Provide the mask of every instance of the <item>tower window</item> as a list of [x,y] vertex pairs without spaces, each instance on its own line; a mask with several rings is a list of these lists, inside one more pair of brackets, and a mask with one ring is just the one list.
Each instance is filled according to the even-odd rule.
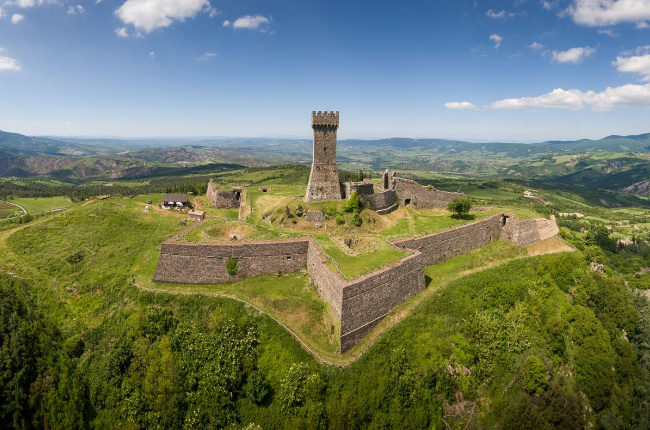
[[327,147],[325,147],[323,149],[325,153],[327,151]]

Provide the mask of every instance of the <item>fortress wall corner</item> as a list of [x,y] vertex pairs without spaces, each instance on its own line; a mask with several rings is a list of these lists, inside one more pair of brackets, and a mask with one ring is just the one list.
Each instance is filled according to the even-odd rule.
[[420,252],[416,252],[402,259],[393,265],[350,282],[343,289],[341,316],[341,351],[345,352],[358,342],[397,305],[403,302],[426,288],[424,269],[427,260]]
[[307,255],[307,269],[311,279],[316,287],[321,298],[329,304],[335,316],[339,319],[341,318],[341,312],[342,292],[345,281],[330,269],[327,264],[325,256],[317,243],[313,240],[309,240]]
[[364,195],[360,195],[360,199],[363,205],[368,208],[376,211],[380,210],[384,210],[390,207],[395,203],[396,198],[396,194],[394,190],[390,190],[377,193]]
[[555,217],[552,215],[550,219],[540,218],[524,220],[519,220],[512,218],[508,220],[503,228],[502,238],[519,246],[526,246],[541,240],[551,238],[559,233],[559,228],[557,225]]

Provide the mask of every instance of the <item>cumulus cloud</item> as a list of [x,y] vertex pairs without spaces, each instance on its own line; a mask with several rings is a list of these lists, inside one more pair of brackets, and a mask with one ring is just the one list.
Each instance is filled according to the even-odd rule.
[[226,20],[222,23],[224,27],[231,27],[234,29],[244,29],[255,30],[261,27],[266,26],[270,23],[271,19],[262,15],[246,15],[238,18],[233,22]]
[[183,21],[186,19],[195,17],[200,12],[212,13],[213,9],[208,0],[127,0],[114,12],[123,23],[132,25],[136,30],[148,33],[157,29],[166,27],[170,25],[175,21]]
[[497,34],[491,34],[489,37],[490,40],[495,43],[495,48],[497,48],[498,49],[501,45],[503,39],[502,36],[501,36]]
[[127,38],[128,36],[128,32],[126,27],[120,27],[115,29],[115,34],[120,38]]
[[23,15],[18,13],[14,13],[11,17],[11,22],[14,24],[16,24],[20,22],[24,19],[24,17]]
[[[588,107],[595,111],[608,111],[615,107],[650,107],[650,84],[642,85],[629,84],[621,86],[606,88],[603,92],[583,91],[575,89],[565,90],[561,88],[557,88],[546,94],[534,97],[509,98],[500,100],[481,107],[485,110],[518,110],[532,108],[579,110]],[[446,103],[445,106],[450,109],[463,109],[458,107],[463,105],[474,106],[469,102],[460,102],[458,103]]]
[[619,72],[633,73],[641,76],[643,80],[650,81],[650,53],[644,55],[626,56],[619,56],[611,64],[616,67]]
[[80,14],[84,12],[84,8],[83,6],[78,4],[79,5],[71,5],[69,6],[67,11],[68,15],[73,15]]
[[566,12],[576,23],[587,26],[608,26],[626,22],[632,22],[636,23],[650,19],[650,0],[573,0],[572,5],[567,8]]
[[13,6],[24,9],[47,4],[52,4],[57,2],[57,0],[9,0],[4,3],[5,6]]
[[587,46],[583,47],[576,47],[563,51],[552,51],[552,60],[558,63],[568,63],[577,64],[595,53],[595,49]]
[[[22,69],[21,68],[17,60],[14,59],[0,54],[0,72],[5,71],[19,71]],[[2,52],[2,49],[0,49],[0,52]]]
[[529,45],[528,46],[531,50],[535,51],[539,51],[543,49],[545,47],[540,43],[535,41]]
[[445,107],[448,109],[453,110],[473,110],[477,109],[477,106],[470,102],[464,101],[462,102],[449,102],[445,103]]

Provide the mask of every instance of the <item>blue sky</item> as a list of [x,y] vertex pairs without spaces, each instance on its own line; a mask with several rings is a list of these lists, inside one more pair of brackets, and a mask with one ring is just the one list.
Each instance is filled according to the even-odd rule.
[[328,109],[341,111],[340,138],[410,137],[436,137],[487,140],[535,141],[650,132],[650,0],[618,0],[404,1],[329,1],[285,0],[281,1],[215,0],[0,0],[0,129],[34,135],[140,136],[310,136],[310,110]]

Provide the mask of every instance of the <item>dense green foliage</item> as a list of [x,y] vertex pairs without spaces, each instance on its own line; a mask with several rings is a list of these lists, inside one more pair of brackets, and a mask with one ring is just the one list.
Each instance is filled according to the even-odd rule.
[[469,214],[471,207],[471,201],[467,198],[455,198],[448,204],[448,210],[454,214],[458,217]]
[[237,275],[238,265],[238,259],[232,257],[227,259],[226,263],[226,267],[227,273],[231,276],[235,276]]

